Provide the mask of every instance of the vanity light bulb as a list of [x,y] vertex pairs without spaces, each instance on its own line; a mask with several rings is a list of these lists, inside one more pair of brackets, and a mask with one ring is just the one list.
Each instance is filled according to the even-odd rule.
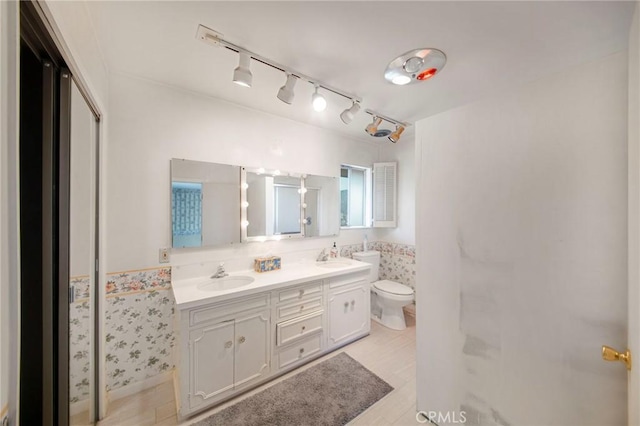
[[245,208],[247,208],[249,205],[249,203],[245,201],[245,202],[242,203],[242,207]]
[[273,173],[274,176],[276,176],[280,175],[281,171],[280,173],[280,170],[275,170]]
[[302,207],[305,208],[307,208],[307,204],[305,203],[303,203]]
[[246,220],[245,220],[241,222],[241,225],[246,228],[247,226],[248,228],[249,222]]
[[245,190],[248,189],[249,185],[247,183],[243,183],[241,186],[241,188]]

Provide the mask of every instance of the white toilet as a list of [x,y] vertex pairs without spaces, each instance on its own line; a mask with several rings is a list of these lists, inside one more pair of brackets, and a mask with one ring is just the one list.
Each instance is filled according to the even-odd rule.
[[399,330],[404,330],[406,326],[403,310],[403,307],[411,303],[414,299],[414,290],[408,286],[395,282],[387,280],[382,280],[378,281],[379,274],[380,252],[376,251],[367,251],[365,252],[356,252],[352,255],[354,259],[371,264],[370,276],[372,299],[371,307],[372,313],[372,318],[388,328]]

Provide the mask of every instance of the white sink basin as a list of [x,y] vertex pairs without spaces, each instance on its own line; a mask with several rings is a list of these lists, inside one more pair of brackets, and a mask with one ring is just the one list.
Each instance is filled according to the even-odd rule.
[[337,269],[349,266],[353,263],[347,260],[328,260],[330,261],[319,262],[315,262],[318,267],[330,269]]
[[222,291],[227,290],[234,289],[246,286],[254,282],[254,278],[246,276],[229,276],[221,278],[213,278],[206,281],[198,284],[197,287],[199,290],[208,291]]

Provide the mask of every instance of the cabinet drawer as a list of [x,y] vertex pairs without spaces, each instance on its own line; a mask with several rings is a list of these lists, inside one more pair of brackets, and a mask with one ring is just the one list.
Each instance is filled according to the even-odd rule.
[[301,338],[308,335],[322,330],[323,310],[312,314],[277,324],[277,345],[280,346]]
[[192,326],[218,319],[241,312],[266,307],[269,301],[269,294],[264,294],[257,297],[233,303],[220,304],[203,308],[198,308],[190,311],[189,324]]
[[277,363],[278,369],[282,369],[294,364],[304,359],[319,353],[322,348],[322,333],[317,334],[291,346],[281,349],[277,357]]
[[279,292],[279,302],[288,302],[302,299],[310,296],[319,295],[322,293],[322,281],[318,281],[304,285],[284,290]]
[[368,281],[368,271],[361,271],[353,273],[346,274],[336,277],[330,279],[329,288],[333,289],[333,288],[345,286],[349,285],[353,285]]
[[310,299],[304,300],[288,305],[278,306],[277,311],[277,321],[290,319],[299,316],[308,314],[322,309],[322,297],[320,296]]

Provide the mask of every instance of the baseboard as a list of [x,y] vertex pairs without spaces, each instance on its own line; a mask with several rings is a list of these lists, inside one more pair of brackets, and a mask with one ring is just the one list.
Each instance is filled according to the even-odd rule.
[[416,307],[415,303],[412,303],[402,308],[406,316],[407,315],[412,317],[415,318],[416,314]]
[[89,400],[87,397],[87,399],[75,402],[70,404],[69,409],[69,414],[70,416],[74,416],[85,411],[89,410]]
[[107,392],[108,403],[137,393],[156,386],[165,382],[173,379],[173,370],[171,370],[146,379],[142,381],[133,383]]

